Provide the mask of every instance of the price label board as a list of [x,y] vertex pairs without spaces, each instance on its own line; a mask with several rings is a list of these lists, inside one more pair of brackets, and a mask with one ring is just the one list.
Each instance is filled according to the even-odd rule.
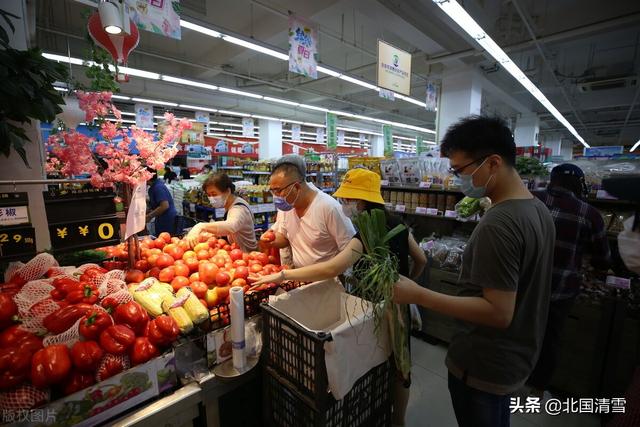
[[92,248],[117,244],[120,242],[120,227],[119,220],[114,217],[107,217],[103,218],[96,218],[84,220],[52,224],[49,225],[49,231],[53,249],[57,251],[64,250],[71,250]]
[[404,213],[406,210],[406,205],[401,205],[399,204],[395,206],[395,211],[398,212]]
[[8,261],[25,258],[28,259],[36,255],[35,230],[32,226],[14,226],[12,227],[0,227],[0,260],[4,261]]

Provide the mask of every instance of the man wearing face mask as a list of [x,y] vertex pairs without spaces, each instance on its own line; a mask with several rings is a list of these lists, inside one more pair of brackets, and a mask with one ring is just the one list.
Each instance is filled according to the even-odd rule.
[[271,175],[269,183],[275,206],[278,210],[276,223],[273,228],[277,238],[272,242],[260,241],[263,246],[279,248],[291,247],[294,267],[301,267],[328,260],[345,248],[355,234],[355,230],[350,220],[345,216],[339,203],[329,195],[319,190],[312,184],[306,182],[306,166],[303,157],[295,155],[285,155],[277,162]]
[[257,243],[255,233],[254,218],[249,205],[245,200],[235,195],[235,187],[228,175],[224,173],[217,173],[208,177],[203,185],[203,189],[207,194],[211,206],[216,209],[225,208],[225,213],[223,221],[196,224],[187,235],[187,240],[192,248],[197,244],[199,235],[204,231],[210,232],[217,236],[226,236],[230,243],[236,243],[244,253],[257,250]]
[[514,168],[516,149],[512,133],[501,119],[471,116],[451,126],[442,140],[441,152],[450,159],[452,175],[460,176],[462,192],[471,197],[489,196],[494,205],[484,216],[473,232],[466,246],[460,275],[458,296],[446,295],[421,287],[406,277],[401,277],[394,287],[394,300],[399,303],[413,303],[462,320],[461,331],[452,339],[445,362],[449,372],[449,389],[458,424],[462,427],[501,427],[510,425],[509,395],[521,388],[531,373],[542,346],[550,300],[555,234],[553,220],[546,206],[529,192]]

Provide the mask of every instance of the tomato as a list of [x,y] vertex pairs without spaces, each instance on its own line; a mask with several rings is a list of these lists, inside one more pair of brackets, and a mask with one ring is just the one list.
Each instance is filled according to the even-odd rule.
[[184,251],[188,251],[190,250],[190,246],[188,242],[186,241],[181,241],[178,243],[178,247]]
[[230,256],[233,261],[242,260],[242,256],[243,254],[241,250],[237,249],[234,249],[230,251]]
[[261,263],[262,265],[268,264],[268,255],[264,253],[258,253],[255,257],[255,259]]
[[228,243],[225,239],[218,239],[218,245],[222,246],[223,247],[229,244]]
[[127,270],[125,276],[125,281],[128,283],[138,283],[144,280],[144,273],[141,271],[137,269],[133,269],[131,270]]
[[175,267],[171,266],[173,267],[167,267],[161,270],[159,273],[158,279],[162,282],[170,283],[174,278],[175,276]]
[[201,250],[197,252],[197,256],[198,260],[208,260],[210,257],[209,251],[207,250]]
[[174,258],[167,254],[163,254],[158,257],[158,258],[156,262],[156,266],[162,269],[173,265],[174,263]]
[[211,248],[216,248],[217,250],[218,244],[218,239],[215,237],[211,237],[206,241],[207,245]]
[[257,258],[257,255],[261,254],[261,252],[255,251],[251,251],[249,254],[249,259],[254,260],[258,259]]
[[176,237],[171,237],[171,241],[169,241],[173,244],[178,244],[176,243],[180,242],[180,238]]
[[213,263],[209,262],[206,262],[199,265],[198,273],[200,281],[202,281],[208,285],[214,284],[219,268]]
[[180,259],[178,259],[174,261],[174,266],[177,265],[185,265],[185,264],[184,260]]
[[232,250],[231,246],[227,244],[228,245],[226,245],[222,248],[227,251],[231,251]]
[[243,253],[243,258],[242,258],[247,264],[250,260],[250,258],[249,254],[245,253]]
[[239,245],[238,247],[237,242],[236,244],[235,242],[231,244],[231,250],[238,249],[239,249]]
[[245,279],[241,278],[236,278],[231,282],[231,286],[233,287],[236,286],[243,287],[247,285],[247,283]]
[[236,278],[245,279],[248,277],[249,273],[249,269],[245,266],[238,266],[237,268],[236,266],[234,277]]
[[189,285],[194,294],[200,299],[204,298],[206,297],[206,293],[208,290],[208,286],[204,282],[198,281],[194,281],[196,282],[193,282]]
[[147,277],[154,277],[157,279],[161,270],[157,267],[152,267],[147,273]]
[[147,260],[148,264],[152,267],[154,267],[156,266],[159,255],[155,254],[152,254],[148,256]]
[[219,268],[223,268],[225,265],[226,261],[223,257],[219,256],[216,256],[213,260],[213,261]]
[[197,256],[195,251],[191,250],[186,250],[188,251],[185,251],[182,257],[182,259],[186,261],[187,259],[192,258],[196,258]]
[[209,251],[209,245],[205,243],[198,243],[193,249],[193,251],[197,253],[203,250]]
[[246,267],[247,265],[247,264],[243,259],[239,259],[233,262],[234,267],[239,267],[243,266]]
[[154,240],[154,247],[158,249],[162,249],[166,244],[166,243],[163,239],[157,238],[159,239]]
[[278,264],[277,258],[275,256],[271,255],[269,255],[268,258],[268,262],[271,264]]
[[195,257],[191,258],[189,258],[185,260],[185,264],[189,269],[190,272],[196,272],[198,269],[199,263],[197,258]]
[[190,268],[186,265],[182,264],[176,264],[178,265],[174,265],[174,269],[176,277],[177,276],[188,277],[190,272]]
[[170,243],[171,241],[171,235],[167,232],[161,232],[156,240],[161,239],[166,243]]
[[220,286],[215,288],[216,293],[217,297],[220,302],[224,301],[229,295],[230,286]]
[[263,269],[263,267],[258,263],[254,263],[256,264],[251,265],[249,269],[251,273],[257,273],[262,271]]
[[264,275],[268,275],[273,273],[274,271],[272,267],[273,266],[268,266],[270,267],[265,266],[264,268],[263,266],[262,272]]
[[226,270],[229,270],[233,268],[233,263],[229,262],[226,262],[224,266],[225,271]]
[[225,272],[218,272],[216,275],[215,281],[218,286],[225,286],[230,282],[231,278],[229,274]]
[[145,272],[150,268],[149,262],[146,260],[137,260],[135,264],[135,269]]
[[167,245],[163,248],[163,252],[171,256],[174,260],[178,260],[181,259],[184,254],[184,250],[183,250],[175,244],[172,243]]
[[182,287],[189,286],[190,283],[188,278],[180,276],[173,278],[173,280],[171,280],[171,285],[173,288],[174,292],[178,292]]
[[274,232],[272,230],[268,230],[261,236],[260,240],[268,242],[270,242],[274,241],[276,237]]
[[205,298],[208,308],[212,308],[218,304],[218,297],[217,293],[216,288],[212,289],[209,289],[206,291]]

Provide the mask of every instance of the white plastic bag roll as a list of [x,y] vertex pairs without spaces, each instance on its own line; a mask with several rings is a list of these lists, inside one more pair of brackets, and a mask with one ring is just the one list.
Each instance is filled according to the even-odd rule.
[[245,336],[244,307],[243,288],[236,286],[230,289],[230,323],[232,347],[232,355],[233,365],[238,371],[244,368],[246,363],[245,350]]

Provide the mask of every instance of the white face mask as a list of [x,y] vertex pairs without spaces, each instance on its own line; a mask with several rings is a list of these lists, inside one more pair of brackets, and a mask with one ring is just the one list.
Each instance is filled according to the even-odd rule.
[[348,218],[354,218],[359,212],[357,206],[357,202],[344,202],[341,204],[343,212]]
[[634,218],[633,216],[624,221],[624,231],[620,232],[618,236],[618,246],[620,255],[626,267],[631,271],[640,274],[640,232],[636,231],[632,231]]
[[225,196],[219,195],[221,196],[208,196],[208,198],[210,205],[214,208],[221,208],[225,205],[227,197]]

